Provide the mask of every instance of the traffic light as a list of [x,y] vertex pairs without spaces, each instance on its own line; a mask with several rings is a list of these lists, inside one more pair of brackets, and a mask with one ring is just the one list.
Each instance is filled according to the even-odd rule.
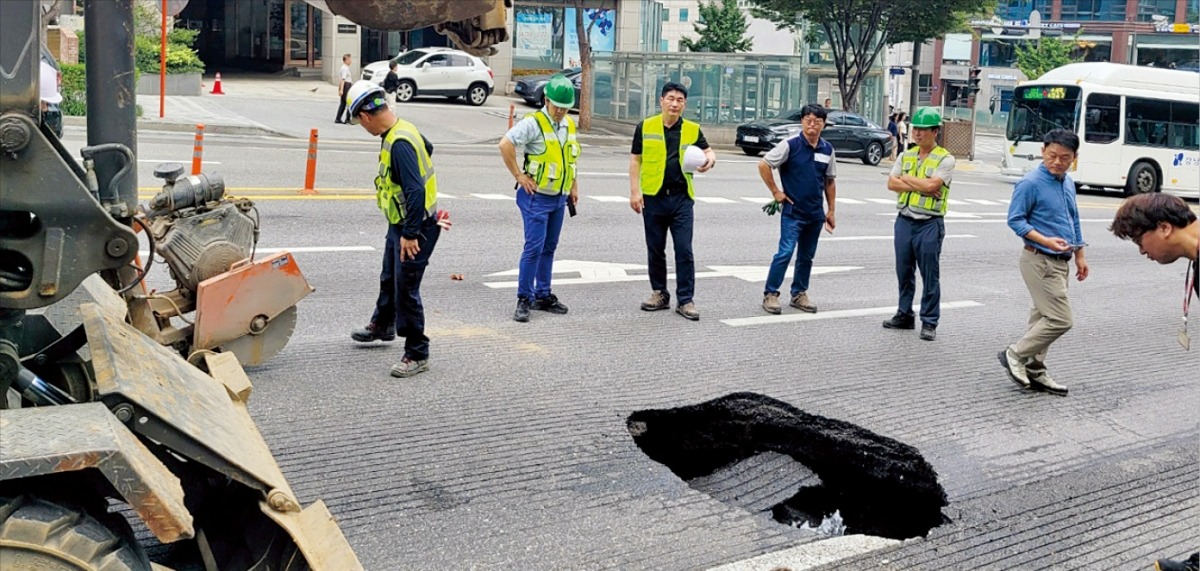
[[980,85],[981,79],[978,77],[982,69],[978,67],[970,67],[969,72],[967,86],[968,96],[974,96],[980,89]]

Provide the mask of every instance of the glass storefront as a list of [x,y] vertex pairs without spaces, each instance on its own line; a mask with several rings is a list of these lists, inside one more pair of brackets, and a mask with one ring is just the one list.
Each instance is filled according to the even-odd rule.
[[[514,19],[514,31],[512,39],[513,55],[513,69],[515,74],[549,72],[579,65],[579,46],[575,8],[543,5],[518,5],[513,9]],[[586,8],[583,15],[584,25],[591,28],[589,38],[592,54],[609,53],[616,49],[616,11],[609,9],[596,9]]]
[[301,0],[191,0],[176,20],[176,25],[200,31],[196,45],[200,56],[210,68],[234,66],[248,69],[277,70],[290,66],[307,67],[321,67],[322,12]]
[[[836,71],[830,66],[816,66],[808,64],[805,56],[780,56],[703,53],[617,53],[596,55],[592,111],[596,117],[626,122],[634,122],[659,112],[659,96],[662,86],[669,81],[678,82],[688,88],[689,94],[685,117],[709,125],[735,125],[749,121],[778,116],[781,112],[810,103],[822,103],[815,98],[820,86],[836,81]],[[859,113],[873,120],[882,118],[884,79],[881,70],[875,70],[864,80],[861,88]]]

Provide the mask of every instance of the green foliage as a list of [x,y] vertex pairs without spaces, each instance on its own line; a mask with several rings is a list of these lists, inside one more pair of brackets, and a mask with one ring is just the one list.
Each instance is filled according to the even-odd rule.
[[[134,5],[135,53],[135,66],[140,72],[157,75],[160,70],[161,30],[161,14],[155,9],[139,2]],[[167,32],[167,45],[166,70],[168,74],[195,72],[203,72],[206,66],[192,47],[200,31],[177,27]]]
[[885,46],[907,42],[922,42],[953,32],[966,29],[965,22],[973,17],[991,15],[997,0],[927,0],[920,2],[888,0],[751,0],[753,15],[773,21],[781,29],[803,30],[806,23],[823,31],[832,53],[844,104],[849,110],[857,109],[859,85],[874,66]]
[[1015,48],[1016,66],[1030,80],[1036,79],[1045,73],[1053,69],[1083,60],[1081,56],[1073,54],[1075,46],[1075,40],[1064,40],[1052,37],[1043,37],[1038,40],[1018,43]]
[[81,29],[76,32],[78,40],[78,64],[86,64],[86,49],[85,34],[84,30]]
[[752,47],[752,38],[746,36],[749,24],[746,20],[745,15],[734,0],[713,0],[699,5],[700,23],[694,23],[693,27],[698,36],[698,41],[686,36],[680,40],[680,48],[694,52],[705,51],[723,53],[748,52]]
[[62,75],[61,94],[63,98],[60,108],[64,116],[86,116],[86,87],[85,66],[81,64],[60,64],[60,70]]

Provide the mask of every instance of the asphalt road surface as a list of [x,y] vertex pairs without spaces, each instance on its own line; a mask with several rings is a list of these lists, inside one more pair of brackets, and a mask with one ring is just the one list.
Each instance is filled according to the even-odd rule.
[[[264,220],[260,248],[291,248],[316,291],[299,305],[299,323],[288,347],[272,361],[249,371],[255,387],[250,409],[303,502],[323,498],[368,569],[703,569],[814,541],[812,536],[698,492],[637,449],[624,423],[634,410],[688,405],[739,391],[759,392],[814,414],[843,420],[916,447],[936,470],[949,499],[946,523],[921,539],[860,555],[828,569],[1147,569],[1155,557],[1184,555],[1200,547],[1197,357],[1176,345],[1184,265],[1158,266],[1106,231],[1121,197],[1090,193],[1078,197],[1092,277],[1070,285],[1076,327],[1054,345],[1047,362],[1054,377],[1072,390],[1067,398],[1021,390],[1008,380],[995,355],[1024,331],[1030,301],[1017,269],[1021,244],[1004,223],[1012,180],[978,171],[956,173],[941,265],[943,311],[936,343],[879,327],[895,310],[897,294],[891,241],[895,196],[885,189],[886,168],[839,162],[837,229],[821,237],[810,293],[820,313],[769,316],[760,307],[765,274],[778,240],[778,219],[759,210],[769,197],[750,158],[722,151],[716,169],[697,178],[695,241],[699,322],[637,308],[649,293],[642,222],[628,207],[628,144],[586,147],[581,163],[579,216],[566,221],[557,255],[554,291],[571,310],[564,317],[535,312],[529,324],[511,321],[522,229],[509,176],[492,144],[440,144],[432,132],[442,206],[455,224],[439,241],[423,285],[433,369],[407,381],[387,376],[402,354],[400,345],[359,346],[347,334],[368,320],[376,293],[385,226],[370,193],[378,145],[369,135],[320,147],[316,197],[296,195],[304,179],[305,141],[213,135],[206,140],[205,171],[222,174],[232,194],[255,195]],[[148,197],[157,185],[150,173],[157,161],[191,162],[191,138],[187,134],[143,133],[139,143],[139,184]],[[81,145],[82,130],[68,128],[68,147]]]

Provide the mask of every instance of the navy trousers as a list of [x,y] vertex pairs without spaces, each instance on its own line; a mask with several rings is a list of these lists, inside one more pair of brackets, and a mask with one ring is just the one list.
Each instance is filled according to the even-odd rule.
[[380,329],[395,323],[397,334],[405,338],[405,356],[412,360],[426,360],[429,355],[429,339],[424,333],[424,316],[420,287],[428,262],[440,235],[440,229],[434,218],[429,218],[422,225],[418,243],[421,250],[414,259],[402,261],[400,244],[402,225],[390,225],[387,233],[379,293],[372,321]]
[[517,297],[530,300],[545,299],[551,295],[552,266],[563,224],[568,194],[550,195],[535,193],[531,195],[519,187],[516,191],[516,202],[521,213],[524,225],[524,246],[519,265],[518,286]]
[[676,294],[677,304],[681,306],[694,300],[695,268],[692,246],[694,215],[694,202],[687,194],[687,190],[668,191],[664,188],[658,194],[644,197],[643,216],[648,254],[648,271],[650,283],[653,290],[667,292],[666,239],[669,232],[673,241],[675,259],[677,287]]
[[923,293],[921,299],[920,318],[923,324],[936,327],[940,316],[940,253],[945,234],[944,219],[938,216],[927,220],[917,220],[899,215],[894,226],[894,244],[896,260],[896,270],[899,286],[899,296],[898,313],[911,316],[916,285],[916,270],[920,271],[923,287]]

